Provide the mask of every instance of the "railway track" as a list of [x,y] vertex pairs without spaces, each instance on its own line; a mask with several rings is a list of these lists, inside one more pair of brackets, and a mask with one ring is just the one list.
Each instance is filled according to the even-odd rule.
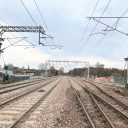
[[[60,83],[61,79],[56,80],[58,81],[50,82],[29,92],[16,98],[9,101],[5,103],[0,105],[0,127],[3,128],[14,128],[18,127],[21,123],[27,119],[27,116],[35,110],[43,101],[53,90],[56,86]],[[39,91],[42,90],[44,91]],[[46,85],[48,86],[45,86]]]
[[[117,105],[122,106],[123,109],[127,110],[126,113],[128,114],[128,105],[127,105],[119,100],[115,97],[109,94],[101,88],[95,84],[93,84],[93,83],[89,81],[84,81],[87,82],[95,88],[96,92],[101,94],[101,98],[103,96],[105,96],[109,98],[106,100],[110,101],[111,104],[111,101],[116,102],[116,103],[113,104],[119,104]],[[85,82],[85,84],[86,84],[86,83]],[[118,108],[119,108],[119,107],[118,106]]]
[[[81,106],[82,112],[83,112],[85,116],[88,121],[87,121],[89,125],[88,127],[95,128],[115,128],[114,126],[107,116],[101,108],[97,102],[95,98],[89,90],[86,91],[86,93],[83,89],[84,89],[83,86],[82,86],[77,82],[73,80],[71,83],[69,80],[71,86],[74,91],[74,93],[77,99],[80,106]],[[83,90],[84,94],[81,93],[76,90],[74,86],[73,88],[73,84],[72,82],[74,82],[79,85],[82,89]]]
[[16,85],[7,86],[3,87],[0,88],[0,96],[1,94],[5,94],[9,92],[10,92],[23,88],[28,87],[35,84],[44,82],[45,81],[51,78],[46,78],[48,79],[43,79],[29,82],[24,83],[20,83]]
[[15,83],[7,85],[2,85],[0,86],[0,90],[7,89],[5,88],[15,87],[20,85],[27,84],[40,81],[43,80],[44,80],[44,81],[55,77],[45,77],[47,78],[44,78],[40,79],[42,78],[39,79],[27,81]]
[[96,86],[95,89],[96,87],[95,91],[96,90],[95,92],[93,87],[93,91],[89,86],[84,85],[86,84],[80,81],[79,82],[75,80],[75,82],[76,82],[83,87],[86,91],[91,92],[91,93],[99,105],[107,116],[109,120],[111,120],[113,125],[118,128],[118,127],[121,128],[128,128],[128,107],[121,102],[116,102],[118,101],[114,99],[116,98],[112,98],[110,95],[106,95],[104,91],[104,94],[103,92],[99,90],[98,92]]
[[[37,91],[39,89],[53,82],[53,81],[55,81],[55,79],[53,79],[45,83],[35,86],[35,87],[25,92],[23,92],[21,94],[19,94],[4,101],[2,103],[0,103],[0,108],[1,108],[7,105],[7,104],[9,104],[10,102],[17,100],[23,97],[23,96],[27,96],[28,94],[33,93],[34,91]],[[57,80],[57,79],[56,80]]]

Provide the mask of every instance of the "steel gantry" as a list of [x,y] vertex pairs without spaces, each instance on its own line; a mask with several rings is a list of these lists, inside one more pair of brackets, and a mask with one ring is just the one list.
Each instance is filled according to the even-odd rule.
[[45,34],[45,32],[43,28],[44,27],[38,26],[0,26],[0,33],[1,35],[6,32],[31,32],[38,33]]
[[[46,34],[45,35],[45,31],[42,26],[0,26],[0,46],[1,45],[3,44],[1,42],[4,41],[4,37],[3,39],[2,36],[5,32],[24,32],[35,33],[39,33],[39,44],[42,44],[44,46],[54,46],[56,48],[61,48],[64,46],[58,45],[53,44],[55,45],[45,45],[42,43],[41,43],[40,39],[43,38],[43,39],[50,38],[54,38],[50,36]],[[44,36],[41,36],[42,35]]]
[[[4,48],[2,48],[2,42],[6,39],[2,37],[4,33],[11,32],[24,32],[35,33],[39,33],[39,45],[40,43],[40,34],[45,35],[45,31],[44,31],[43,27],[39,26],[2,26],[1,24],[0,29],[0,58],[1,56],[1,55],[5,49],[11,46],[16,46],[13,44],[15,44],[23,40],[24,40],[24,36],[23,38],[19,40],[14,43],[12,43],[8,46]],[[36,46],[34,45],[30,43],[31,45],[32,46]]]
[[[53,63],[72,63],[79,64],[77,63],[85,64],[85,66],[86,66],[88,70],[86,71],[88,72],[87,75],[88,80],[90,76],[90,72],[89,68],[90,66],[88,61],[72,61],[58,60],[47,60],[45,63],[46,67],[45,65],[46,69],[45,71],[47,72],[47,68],[48,66],[52,66]],[[46,73],[45,72],[45,74],[46,74]]]
[[2,41],[4,41],[5,38],[2,38],[2,36],[4,33],[11,32],[24,32],[35,33],[39,33],[39,45],[40,43],[40,34],[46,35],[45,34],[45,32],[42,26],[0,26],[0,53],[1,53],[4,51],[1,49]]

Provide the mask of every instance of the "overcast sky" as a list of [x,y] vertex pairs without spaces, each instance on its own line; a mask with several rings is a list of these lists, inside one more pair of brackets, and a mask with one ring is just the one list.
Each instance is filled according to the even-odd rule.
[[[30,12],[37,24],[42,26],[45,30],[46,34],[49,34],[49,31],[54,38],[55,45],[56,44],[64,46],[62,49],[52,49],[49,47],[44,47],[38,44],[38,34],[32,33],[13,33],[13,36],[9,33],[4,33],[3,37],[9,37],[20,36],[27,37],[29,41],[37,46],[34,48],[19,47],[13,46],[6,49],[3,54],[5,63],[11,63],[17,66],[23,66],[27,67],[29,65],[33,68],[37,68],[40,63],[44,62],[49,59],[56,60],[76,60],[89,61],[90,65],[94,65],[97,61],[103,64],[107,67],[111,67],[124,68],[124,57],[128,57],[128,37],[118,32],[114,31],[109,32],[105,37],[102,42],[98,43],[99,40],[105,36],[102,34],[97,34],[89,38],[88,42],[86,42],[89,35],[93,29],[96,23],[95,21],[91,20],[88,27],[83,39],[81,40],[85,28],[88,22],[87,16],[91,16],[91,14],[96,4],[97,0],[36,0],[39,7],[49,30],[45,27],[45,25],[38,12],[33,0],[23,0],[26,6]],[[5,25],[9,24],[14,26],[19,25],[31,26],[35,25],[27,12],[22,4],[20,0],[0,0],[0,24]],[[103,16],[121,16],[128,8],[128,0],[111,0],[111,2]],[[93,16],[100,16],[105,8],[109,0],[100,0]],[[128,19],[120,19],[116,28],[128,34]],[[102,25],[99,23],[93,33],[102,32],[106,29],[106,26]],[[115,23],[117,19],[101,19],[101,21],[111,26]],[[11,44],[6,40],[4,40],[2,48],[3,48]],[[54,43],[49,39],[47,39],[48,43],[52,45]],[[26,42],[22,41],[17,44],[27,44]],[[44,39],[40,41],[47,44]],[[9,41],[15,42],[17,39]],[[3,59],[1,59],[1,64],[3,64]],[[124,16],[128,16],[127,12]],[[5,21],[8,23],[3,22]]]

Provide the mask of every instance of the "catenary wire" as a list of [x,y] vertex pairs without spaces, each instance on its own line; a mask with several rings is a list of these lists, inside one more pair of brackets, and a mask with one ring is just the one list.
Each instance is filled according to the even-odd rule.
[[[32,46],[36,46],[34,44],[27,40],[23,39],[24,41],[32,45]],[[11,26],[11,25],[2,18],[0,17],[1,20],[8,25]],[[10,33],[13,37],[17,37],[15,35],[10,32]],[[10,42],[12,41],[8,40],[10,44],[12,43]],[[21,33],[20,35],[22,36]],[[13,42],[14,42],[14,41],[13,40]]]
[[[34,2],[41,17],[43,22],[44,22],[44,24],[51,38],[51,40],[54,46],[56,46],[56,45],[53,38],[52,39],[52,35],[47,25],[45,20],[44,19],[43,14],[42,14],[38,5],[36,1],[37,0],[34,0]],[[47,43],[49,44],[48,41]],[[51,48],[50,45],[49,47]]]
[[[36,1],[37,0],[34,0],[34,2],[39,13],[41,18],[44,23],[45,27],[47,30],[50,36],[52,37],[51,33],[44,19],[43,14],[42,14],[38,5]],[[55,45],[54,41],[55,40],[51,39],[54,45]],[[47,43],[49,44],[48,41]]]
[[22,4],[28,13],[35,25],[37,26],[37,24],[33,17],[24,3],[23,0],[20,0]]
[[[108,30],[107,32],[96,44],[87,54],[87,55],[91,54],[96,47],[100,44],[101,44],[101,43],[105,38],[108,34],[109,32]],[[126,9],[122,15],[119,17],[123,17],[128,11],[128,9]],[[117,22],[117,21],[113,24],[114,27],[115,25]]]
[[103,11],[99,19],[95,25],[93,29],[89,35],[86,41],[85,42],[82,46],[81,48],[83,48],[88,42],[91,36],[90,35],[93,34],[93,33],[97,26],[102,17],[107,9],[111,2],[111,0],[109,0],[109,3],[108,1],[107,5]]
[[46,23],[46,21],[45,21],[40,9],[36,1],[37,0],[34,0],[34,2],[41,17],[42,21],[43,21],[46,28],[50,35],[51,37],[51,33]]
[[[91,20],[91,17],[90,19],[89,18],[88,22],[85,28],[82,36],[80,40],[81,41],[82,41],[88,28],[89,24]],[[91,16],[92,17],[97,7],[100,0],[97,0],[96,4],[91,15]]]

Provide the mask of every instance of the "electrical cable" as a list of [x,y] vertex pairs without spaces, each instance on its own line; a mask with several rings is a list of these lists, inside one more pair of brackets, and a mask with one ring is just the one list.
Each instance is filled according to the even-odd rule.
[[[44,19],[39,7],[36,1],[37,0],[34,0],[34,2],[41,17],[42,21],[43,21],[46,28],[51,38],[51,40],[54,46],[56,46],[54,41],[52,37],[52,35]],[[49,46],[51,49],[50,45]]]
[[[101,23],[103,25],[107,26],[107,28],[110,28],[111,30],[108,30],[107,29],[105,31],[116,31],[118,32],[125,35],[125,36],[128,36],[128,34],[118,29],[115,26],[113,27],[113,26],[111,26],[104,23],[103,22],[99,21],[99,23]],[[98,20],[95,19],[92,20],[98,21]],[[115,25],[118,23],[116,22],[116,24]],[[103,31],[104,31],[104,30]]]
[[21,39],[8,46],[2,49],[3,50],[4,50],[13,45],[23,40],[24,39]]
[[44,23],[44,24],[50,35],[51,36],[50,30],[49,29],[44,19],[39,7],[36,1],[34,0],[34,2],[40,15],[42,20]]
[[24,0],[20,0],[22,4],[28,13],[35,25],[37,26],[37,23],[36,22],[27,8],[23,1]]
[[[86,32],[88,27],[91,20],[91,17],[90,19],[89,18],[88,22],[85,28],[82,36],[80,40],[81,41],[82,41]],[[97,0],[96,4],[91,15],[91,16],[92,17],[95,11],[96,7],[97,7],[100,0]]]
[[92,34],[96,28],[99,22],[107,9],[111,2],[111,0],[109,0],[108,4],[107,5],[103,11],[100,18],[99,19],[91,32],[88,37],[84,44],[83,44],[81,48],[83,48],[88,42],[90,38],[90,34],[91,36]]
[[[51,38],[53,45],[54,46],[56,46],[54,41],[52,37],[51,33],[45,21],[40,9],[36,1],[37,0],[34,0],[34,2],[39,13],[42,20],[43,21],[46,28]],[[48,42],[47,42],[45,39],[46,43],[48,43],[49,47],[51,48],[51,47]],[[46,34],[45,33],[45,35],[46,35]],[[58,47],[56,47],[56,48],[57,48]]]
[[[36,46],[34,44],[27,40],[23,39],[24,41],[32,45],[32,46]],[[11,26],[10,24],[6,22],[3,18],[0,17],[1,20],[8,25]],[[10,33],[13,37],[17,38],[15,35],[10,32]],[[11,45],[11,42],[12,41],[8,40],[10,43]],[[20,35],[22,36],[21,33]],[[6,36],[5,35],[5,37],[6,37]],[[14,42],[14,41],[13,40],[13,42]]]
[[[42,21],[43,21],[46,28],[50,36],[52,37],[51,33],[44,19],[43,14],[42,14],[38,5],[36,1],[37,0],[34,0],[34,2],[41,17]],[[53,39],[51,37],[51,39],[53,43],[54,46],[55,44],[55,43]]]
[[45,37],[45,42],[49,45],[50,45],[47,40]]
[[[109,32],[108,30],[107,32],[96,44],[87,54],[88,56],[91,52],[92,53],[93,50],[103,41]],[[126,9],[126,11],[119,17],[123,17],[128,11],[128,9]],[[117,21],[113,24],[113,28],[117,22]]]

